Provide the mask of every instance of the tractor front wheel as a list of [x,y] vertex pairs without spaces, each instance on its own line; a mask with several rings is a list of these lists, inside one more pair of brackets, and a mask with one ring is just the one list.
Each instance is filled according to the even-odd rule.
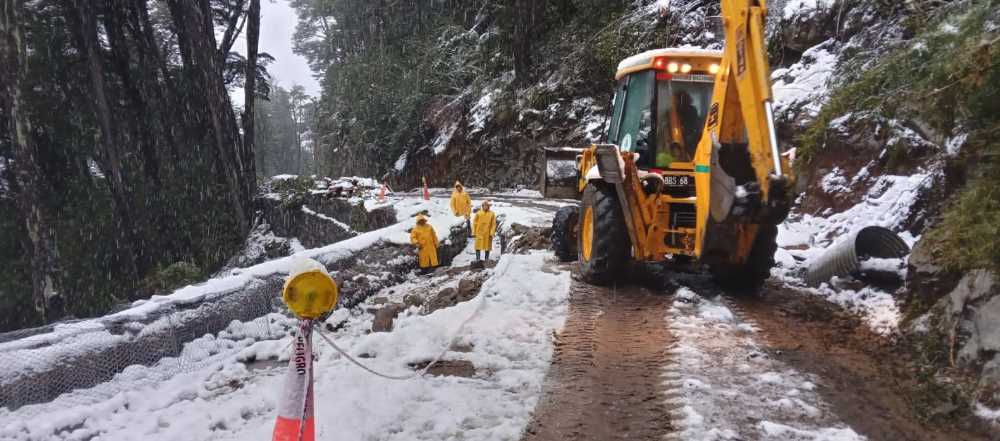
[[589,183],[584,190],[579,216],[578,255],[580,275],[588,283],[600,285],[609,284],[617,279],[629,258],[630,245],[624,215],[613,186],[601,183]]

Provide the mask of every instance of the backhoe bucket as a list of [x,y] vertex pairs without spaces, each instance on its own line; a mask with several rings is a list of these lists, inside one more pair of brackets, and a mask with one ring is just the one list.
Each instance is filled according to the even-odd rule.
[[580,195],[578,185],[579,173],[577,167],[577,157],[582,154],[585,149],[568,147],[544,148],[544,163],[542,168],[541,185],[541,192],[545,198],[579,199]]

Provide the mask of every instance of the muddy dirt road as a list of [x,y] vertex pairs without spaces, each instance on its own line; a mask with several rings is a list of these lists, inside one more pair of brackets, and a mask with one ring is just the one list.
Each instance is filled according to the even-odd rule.
[[540,441],[575,439],[611,440],[616,439],[658,439],[671,430],[670,421],[660,388],[662,370],[667,358],[667,348],[672,339],[662,321],[672,301],[668,295],[639,287],[603,288],[573,282],[569,315],[563,332],[555,338],[555,350],[553,364],[547,378],[548,389],[542,397],[523,440]]
[[677,288],[655,289],[636,286],[594,287],[575,281],[572,287],[570,310],[563,332],[554,337],[555,351],[543,394],[522,439],[526,441],[566,440],[756,439],[835,440],[984,440],[996,438],[966,420],[945,426],[928,424],[918,417],[913,405],[914,379],[908,378],[899,357],[849,315],[820,299],[774,283],[757,296],[724,294],[704,276],[688,275]]
[[[870,331],[857,317],[820,298],[773,280],[758,294],[722,292],[705,274],[695,273],[657,275],[648,287],[629,285],[595,287],[576,281],[571,288],[570,309],[563,332],[554,337],[554,353],[544,392],[522,439],[526,441],[576,439],[584,440],[739,439],[1000,440],[1000,435],[990,433],[982,422],[972,417],[948,419],[945,423],[925,419],[929,398],[906,358],[890,342]],[[556,207],[530,199],[499,196],[500,203],[552,213]],[[677,285],[670,288],[656,287],[669,279]]]
[[947,418],[946,424],[924,421],[917,413],[927,413],[928,399],[943,398],[925,396],[936,392],[925,388],[908,363],[907,356],[892,346],[881,336],[876,335],[860,324],[858,319],[831,305],[779,284],[770,284],[759,296],[726,296],[725,301],[738,316],[756,324],[760,330],[758,337],[765,342],[768,354],[801,371],[812,373],[820,379],[817,390],[834,408],[843,421],[872,440],[1000,440],[1000,433],[990,432],[983,422],[973,417]]

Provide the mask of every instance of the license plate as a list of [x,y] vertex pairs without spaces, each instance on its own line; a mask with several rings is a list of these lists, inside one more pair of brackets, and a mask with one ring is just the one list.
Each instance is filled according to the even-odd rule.
[[685,187],[691,185],[691,176],[664,176],[665,185],[673,187]]

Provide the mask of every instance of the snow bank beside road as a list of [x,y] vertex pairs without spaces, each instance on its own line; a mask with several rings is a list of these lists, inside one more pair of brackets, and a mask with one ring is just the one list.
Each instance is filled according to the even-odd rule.
[[[396,200],[399,207],[399,223],[323,247],[301,251],[290,256],[241,269],[230,270],[226,275],[180,289],[171,294],[134,302],[130,308],[107,316],[53,327],[51,331],[0,343],[0,406],[16,406],[50,399],[73,388],[86,387],[111,379],[112,375],[134,363],[150,364],[163,355],[175,355],[178,346],[203,333],[214,332],[236,317],[223,314],[213,314],[207,302],[222,301],[233,298],[241,302],[253,302],[245,310],[254,314],[237,318],[245,320],[270,311],[271,305],[260,300],[278,296],[280,287],[272,293],[263,291],[289,273],[295,261],[303,257],[311,258],[331,267],[382,241],[399,244],[410,244],[408,231],[413,224],[410,216],[424,210],[430,214],[430,221],[444,241],[452,226],[461,225],[464,220],[452,216],[446,200]],[[183,338],[171,333],[171,327],[193,323],[206,323],[198,334]],[[70,368],[82,364],[90,368],[85,374]],[[206,322],[219,322],[220,327],[210,329]]]
[[[316,414],[318,439],[357,439],[404,440],[423,439],[518,440],[538,399],[552,354],[551,333],[562,327],[566,317],[570,277],[566,271],[542,271],[551,253],[538,252],[527,255],[504,255],[475,299],[423,316],[404,311],[391,333],[368,333],[373,315],[358,309],[348,313],[343,328],[332,338],[353,355],[368,354],[362,361],[373,368],[393,375],[408,372],[408,364],[430,360],[447,345],[450,337],[458,330],[458,346],[472,348],[467,352],[449,352],[444,359],[471,361],[477,369],[474,377],[425,377],[404,381],[392,381],[373,376],[351,364],[317,338],[316,387]],[[281,392],[283,367],[251,371],[238,361],[232,348],[246,348],[257,328],[233,324],[229,332],[185,345],[185,351],[202,353],[209,363],[197,371],[164,379],[151,374],[161,367],[137,367],[116,381],[129,381],[133,388],[88,405],[71,405],[67,397],[35,407],[47,415],[44,421],[33,421],[20,412],[0,411],[0,439],[17,441],[98,439],[105,440],[230,440],[269,439],[272,428],[276,398]],[[462,330],[455,329],[469,316],[473,317]],[[287,347],[287,337],[276,344]],[[158,381],[130,381],[151,378]]]

